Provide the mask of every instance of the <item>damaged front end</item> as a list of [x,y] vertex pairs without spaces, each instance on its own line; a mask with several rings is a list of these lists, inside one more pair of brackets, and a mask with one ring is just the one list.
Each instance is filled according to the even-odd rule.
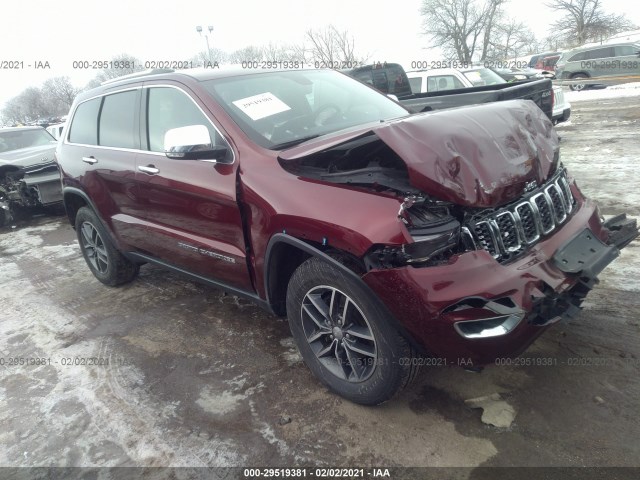
[[315,142],[282,153],[279,160],[284,169],[305,179],[341,185],[398,199],[398,218],[392,219],[407,241],[402,244],[375,244],[361,257],[366,270],[362,280],[380,297],[411,338],[428,353],[453,360],[465,357],[477,364],[488,363],[501,356],[513,356],[522,352],[545,328],[563,318],[574,317],[587,293],[597,282],[597,275],[638,235],[637,222],[622,215],[604,222],[593,203],[584,197],[559,160],[558,140],[551,123],[532,102],[515,101],[413,116],[375,126],[332,145]]
[[55,161],[34,166],[0,171],[0,227],[8,224],[18,217],[26,210],[41,207],[46,207],[54,205],[61,205],[62,198],[59,171]]

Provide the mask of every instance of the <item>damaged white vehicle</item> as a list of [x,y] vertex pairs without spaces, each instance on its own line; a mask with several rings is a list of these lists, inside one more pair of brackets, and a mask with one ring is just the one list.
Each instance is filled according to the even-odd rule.
[[0,128],[0,226],[7,224],[21,211],[36,207],[56,207],[61,206],[62,196],[59,170],[54,158],[57,141],[43,128],[37,127]]

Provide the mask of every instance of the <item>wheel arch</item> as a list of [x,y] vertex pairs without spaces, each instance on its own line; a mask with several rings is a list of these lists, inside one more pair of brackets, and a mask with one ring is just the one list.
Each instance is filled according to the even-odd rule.
[[324,248],[320,245],[316,245],[284,233],[277,233],[271,237],[266,249],[264,267],[264,284],[266,299],[274,313],[280,316],[286,315],[286,294],[289,281],[294,272],[303,262],[312,257],[318,257],[337,268],[356,281],[364,283],[353,267],[353,256],[340,250]]
[[584,71],[579,71],[577,72],[573,72],[569,78],[574,78],[578,75],[583,75],[587,78],[591,78],[591,76],[588,72]]
[[[405,338],[418,352],[425,353],[424,347],[416,342],[414,338],[395,317],[382,301],[362,279],[361,275],[357,273],[358,267],[357,258],[344,251],[332,249],[321,250],[321,246],[308,243],[296,237],[283,233],[277,233],[271,237],[266,250],[264,266],[264,281],[266,301],[271,311],[279,316],[286,316],[286,294],[289,281],[294,272],[303,262],[312,257],[319,258],[341,271],[349,278],[358,283],[371,293],[378,301],[378,306],[385,311],[385,315],[394,329]],[[363,266],[362,274],[366,273]]]
[[80,208],[87,207],[93,211],[97,217],[112,243],[116,246],[117,249],[126,254],[122,247],[122,245],[118,240],[110,228],[108,224],[102,216],[92,200],[89,197],[83,190],[73,187],[64,187],[62,192],[63,196],[63,202],[67,216],[73,228],[75,229],[75,223],[77,214]]
[[65,187],[63,190],[63,202],[67,216],[71,225],[75,228],[75,220],[78,210],[84,206],[88,206],[99,216],[93,204],[86,194],[81,190],[70,187]]

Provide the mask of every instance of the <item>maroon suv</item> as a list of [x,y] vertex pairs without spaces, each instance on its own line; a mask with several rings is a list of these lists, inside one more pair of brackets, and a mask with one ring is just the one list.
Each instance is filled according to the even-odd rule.
[[440,364],[482,365],[496,358],[520,354],[547,326],[576,313],[599,273],[638,233],[635,222],[619,216],[603,224],[595,205],[583,196],[559,160],[558,139],[549,119],[531,101],[512,101],[413,115],[394,101],[340,72],[323,70],[269,71],[208,71],[136,73],[80,95],[71,108],[69,126],[57,150],[66,208],[89,268],[102,283],[116,285],[133,280],[143,262],[151,262],[250,299],[278,315],[287,315],[295,341],[308,367],[328,387],[354,402],[373,405],[388,399],[415,374],[418,356],[436,357]]

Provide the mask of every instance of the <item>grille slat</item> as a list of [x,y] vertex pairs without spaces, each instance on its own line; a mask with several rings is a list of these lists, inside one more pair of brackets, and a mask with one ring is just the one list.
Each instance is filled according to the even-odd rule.
[[499,261],[508,260],[528,246],[532,245],[539,241],[541,237],[549,234],[557,229],[568,217],[573,210],[575,202],[568,183],[565,170],[561,170],[554,178],[541,188],[537,189],[531,196],[497,211],[493,211],[477,220],[470,223],[468,228],[472,232],[478,246],[487,251]]

